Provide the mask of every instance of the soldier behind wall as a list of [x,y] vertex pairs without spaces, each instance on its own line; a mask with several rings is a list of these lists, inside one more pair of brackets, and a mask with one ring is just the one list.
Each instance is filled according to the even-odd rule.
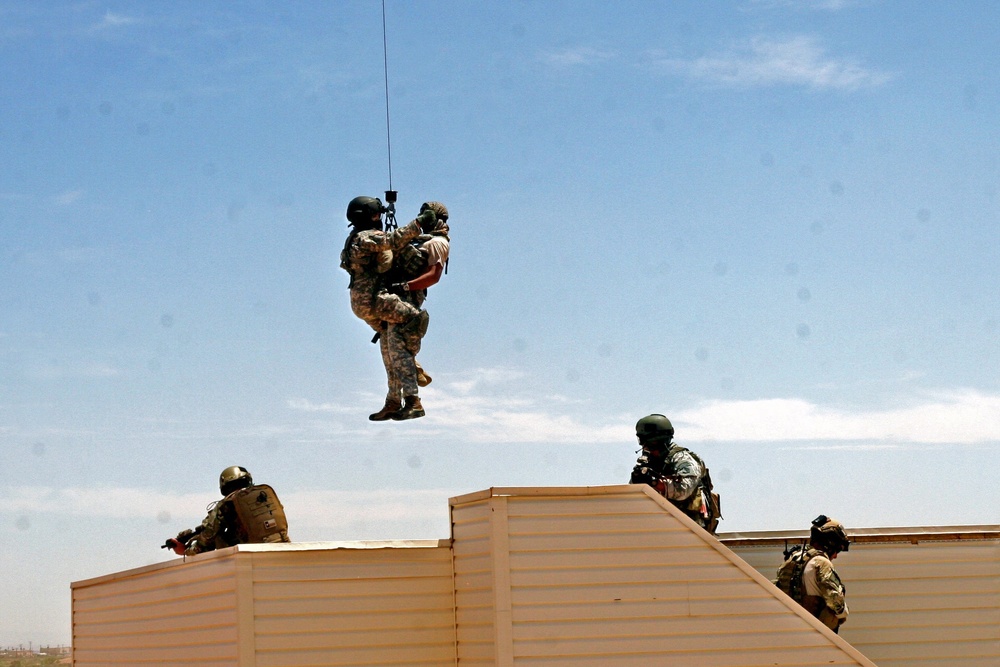
[[221,472],[219,482],[223,498],[210,504],[207,515],[198,527],[182,531],[174,538],[169,538],[163,546],[172,550],[179,555],[188,556],[245,543],[264,543],[289,542],[286,519],[282,505],[273,489],[265,484],[255,485],[248,470],[240,466],[231,466]]
[[849,612],[846,602],[846,588],[831,563],[839,553],[848,551],[850,543],[843,524],[823,514],[812,521],[809,545],[795,548],[785,554],[786,560],[779,569],[774,584],[791,597],[836,633],[847,619]]
[[715,493],[708,468],[697,454],[672,442],[674,429],[669,419],[661,414],[651,414],[639,420],[636,425],[636,435],[642,451],[633,469],[630,484],[648,484],[702,527],[714,534],[722,517],[720,497]]

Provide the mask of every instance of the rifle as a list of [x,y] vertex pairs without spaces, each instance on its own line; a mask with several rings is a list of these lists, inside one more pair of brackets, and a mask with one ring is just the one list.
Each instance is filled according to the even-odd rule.
[[159,548],[174,550],[174,542],[178,542],[186,548],[193,539],[204,530],[204,526],[200,525],[197,528],[184,530],[177,534],[176,538],[167,538],[164,544]]
[[631,474],[630,483],[635,484],[647,484],[655,489],[659,485],[666,483],[667,477],[653,468],[649,461],[649,457],[644,451],[638,458]]

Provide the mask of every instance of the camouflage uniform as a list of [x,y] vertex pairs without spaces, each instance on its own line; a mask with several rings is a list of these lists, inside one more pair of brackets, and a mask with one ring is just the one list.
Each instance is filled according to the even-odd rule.
[[[237,544],[236,515],[231,503],[226,503],[227,498],[214,502],[208,506],[208,514],[202,522],[196,536],[188,542],[183,554],[191,555],[228,547]],[[178,535],[178,539],[184,540],[185,532]],[[189,534],[197,532],[191,530]]]
[[386,253],[398,250],[421,233],[419,224],[415,221],[400,229],[389,232],[373,229],[352,233],[348,238],[341,256],[341,266],[351,274],[350,292],[351,306],[355,315],[367,323],[376,331],[381,331],[381,322],[402,322],[417,314],[419,309],[405,302],[398,296],[387,292],[382,276],[388,265]]
[[706,522],[701,509],[705,501],[700,488],[702,478],[704,471],[701,465],[688,450],[672,443],[667,452],[663,466],[663,473],[665,480],[662,489],[657,489],[663,496],[697,522],[705,528]]
[[802,605],[827,626],[835,631],[847,620],[848,612],[845,596],[845,588],[834,568],[831,560],[827,554],[821,550],[811,546],[809,551],[814,552],[806,564],[802,575],[803,593]]
[[714,532],[712,512],[704,481],[706,470],[692,452],[672,442],[664,453],[662,461],[657,460],[651,453],[644,451],[644,456],[649,456],[648,469],[655,474],[655,480],[651,481],[646,475],[644,467],[643,473],[639,473],[639,462],[629,483],[647,483],[702,527]]
[[[234,505],[233,497],[244,489],[239,489],[208,506],[208,513],[197,530],[184,531],[177,537],[182,543],[186,542],[187,546],[184,551],[185,556],[226,548],[244,542],[239,535],[247,533],[245,529],[241,531],[241,523]],[[280,537],[282,542],[289,542],[287,530],[281,530]],[[259,489],[268,487],[255,487],[251,486],[250,489]]]
[[[390,232],[373,229],[352,233],[348,238],[341,256],[341,266],[351,274],[350,293],[352,311],[375,331],[380,333],[380,350],[387,375],[388,387],[387,397],[398,398],[400,392],[410,390],[399,381],[410,372],[407,362],[412,363],[413,354],[406,351],[409,337],[403,332],[390,333],[389,328],[415,319],[420,313],[420,308],[385,290],[387,280],[383,275],[388,269],[392,251],[397,251],[419,235],[421,231],[419,223],[414,221],[404,227]],[[412,392],[405,395],[417,395],[415,380]]]
[[[387,329],[387,337],[393,340],[390,354],[396,353],[392,358],[390,381],[390,393],[397,386],[399,392],[395,396],[408,396],[417,395],[418,365],[416,361],[429,320],[426,310],[421,320],[400,324],[389,322]],[[420,276],[430,267],[430,258],[442,262],[447,261],[449,246],[448,225],[440,222],[437,228],[429,234],[422,234],[412,243],[406,245],[394,254],[393,282],[404,282]],[[427,297],[427,289],[404,291],[401,298],[419,310]],[[433,256],[429,258],[425,245],[436,245]]]

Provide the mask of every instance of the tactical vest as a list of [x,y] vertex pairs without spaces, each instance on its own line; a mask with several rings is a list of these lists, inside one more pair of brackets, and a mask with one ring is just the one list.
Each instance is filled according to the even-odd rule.
[[400,278],[399,282],[410,280],[423,274],[427,268],[427,258],[426,254],[422,252],[418,246],[413,243],[408,243],[401,248],[396,254],[395,259],[398,272]]
[[449,241],[449,236],[445,233],[438,231],[427,234],[423,234],[397,251],[394,258],[393,274],[393,282],[399,282],[408,281],[418,277],[427,271],[428,254],[422,250],[422,245],[435,236],[439,236]]
[[254,485],[237,491],[229,495],[226,500],[230,501],[239,524],[238,531],[240,543],[258,543],[289,542],[286,517],[282,505],[273,489],[268,485]]
[[359,232],[358,230],[353,230],[345,240],[345,244],[340,256],[340,267],[350,274],[352,284],[355,275],[362,272],[370,263],[370,258],[366,257],[361,261],[351,255],[357,255],[351,252],[352,246]]
[[806,566],[811,559],[821,552],[811,547],[798,547],[792,551],[777,572],[777,577],[773,582],[777,587],[799,603],[803,603],[805,596],[802,577]]

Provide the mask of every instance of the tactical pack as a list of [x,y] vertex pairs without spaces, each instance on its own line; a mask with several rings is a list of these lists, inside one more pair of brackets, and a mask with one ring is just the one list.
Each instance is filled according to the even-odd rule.
[[[421,251],[419,247],[422,243],[412,242],[405,245],[396,252],[395,259],[395,266],[396,274],[394,278],[398,282],[411,280],[423,274],[427,268],[427,255]],[[419,241],[423,237],[417,237]]]
[[816,549],[801,546],[794,548],[787,554],[785,562],[779,567],[776,578],[773,582],[777,587],[799,603],[803,604],[804,594],[802,576],[806,566],[811,559],[819,553]]
[[273,489],[268,485],[254,485],[234,492],[226,499],[231,502],[239,524],[238,528],[240,543],[260,543],[289,542],[286,517],[282,505]]

